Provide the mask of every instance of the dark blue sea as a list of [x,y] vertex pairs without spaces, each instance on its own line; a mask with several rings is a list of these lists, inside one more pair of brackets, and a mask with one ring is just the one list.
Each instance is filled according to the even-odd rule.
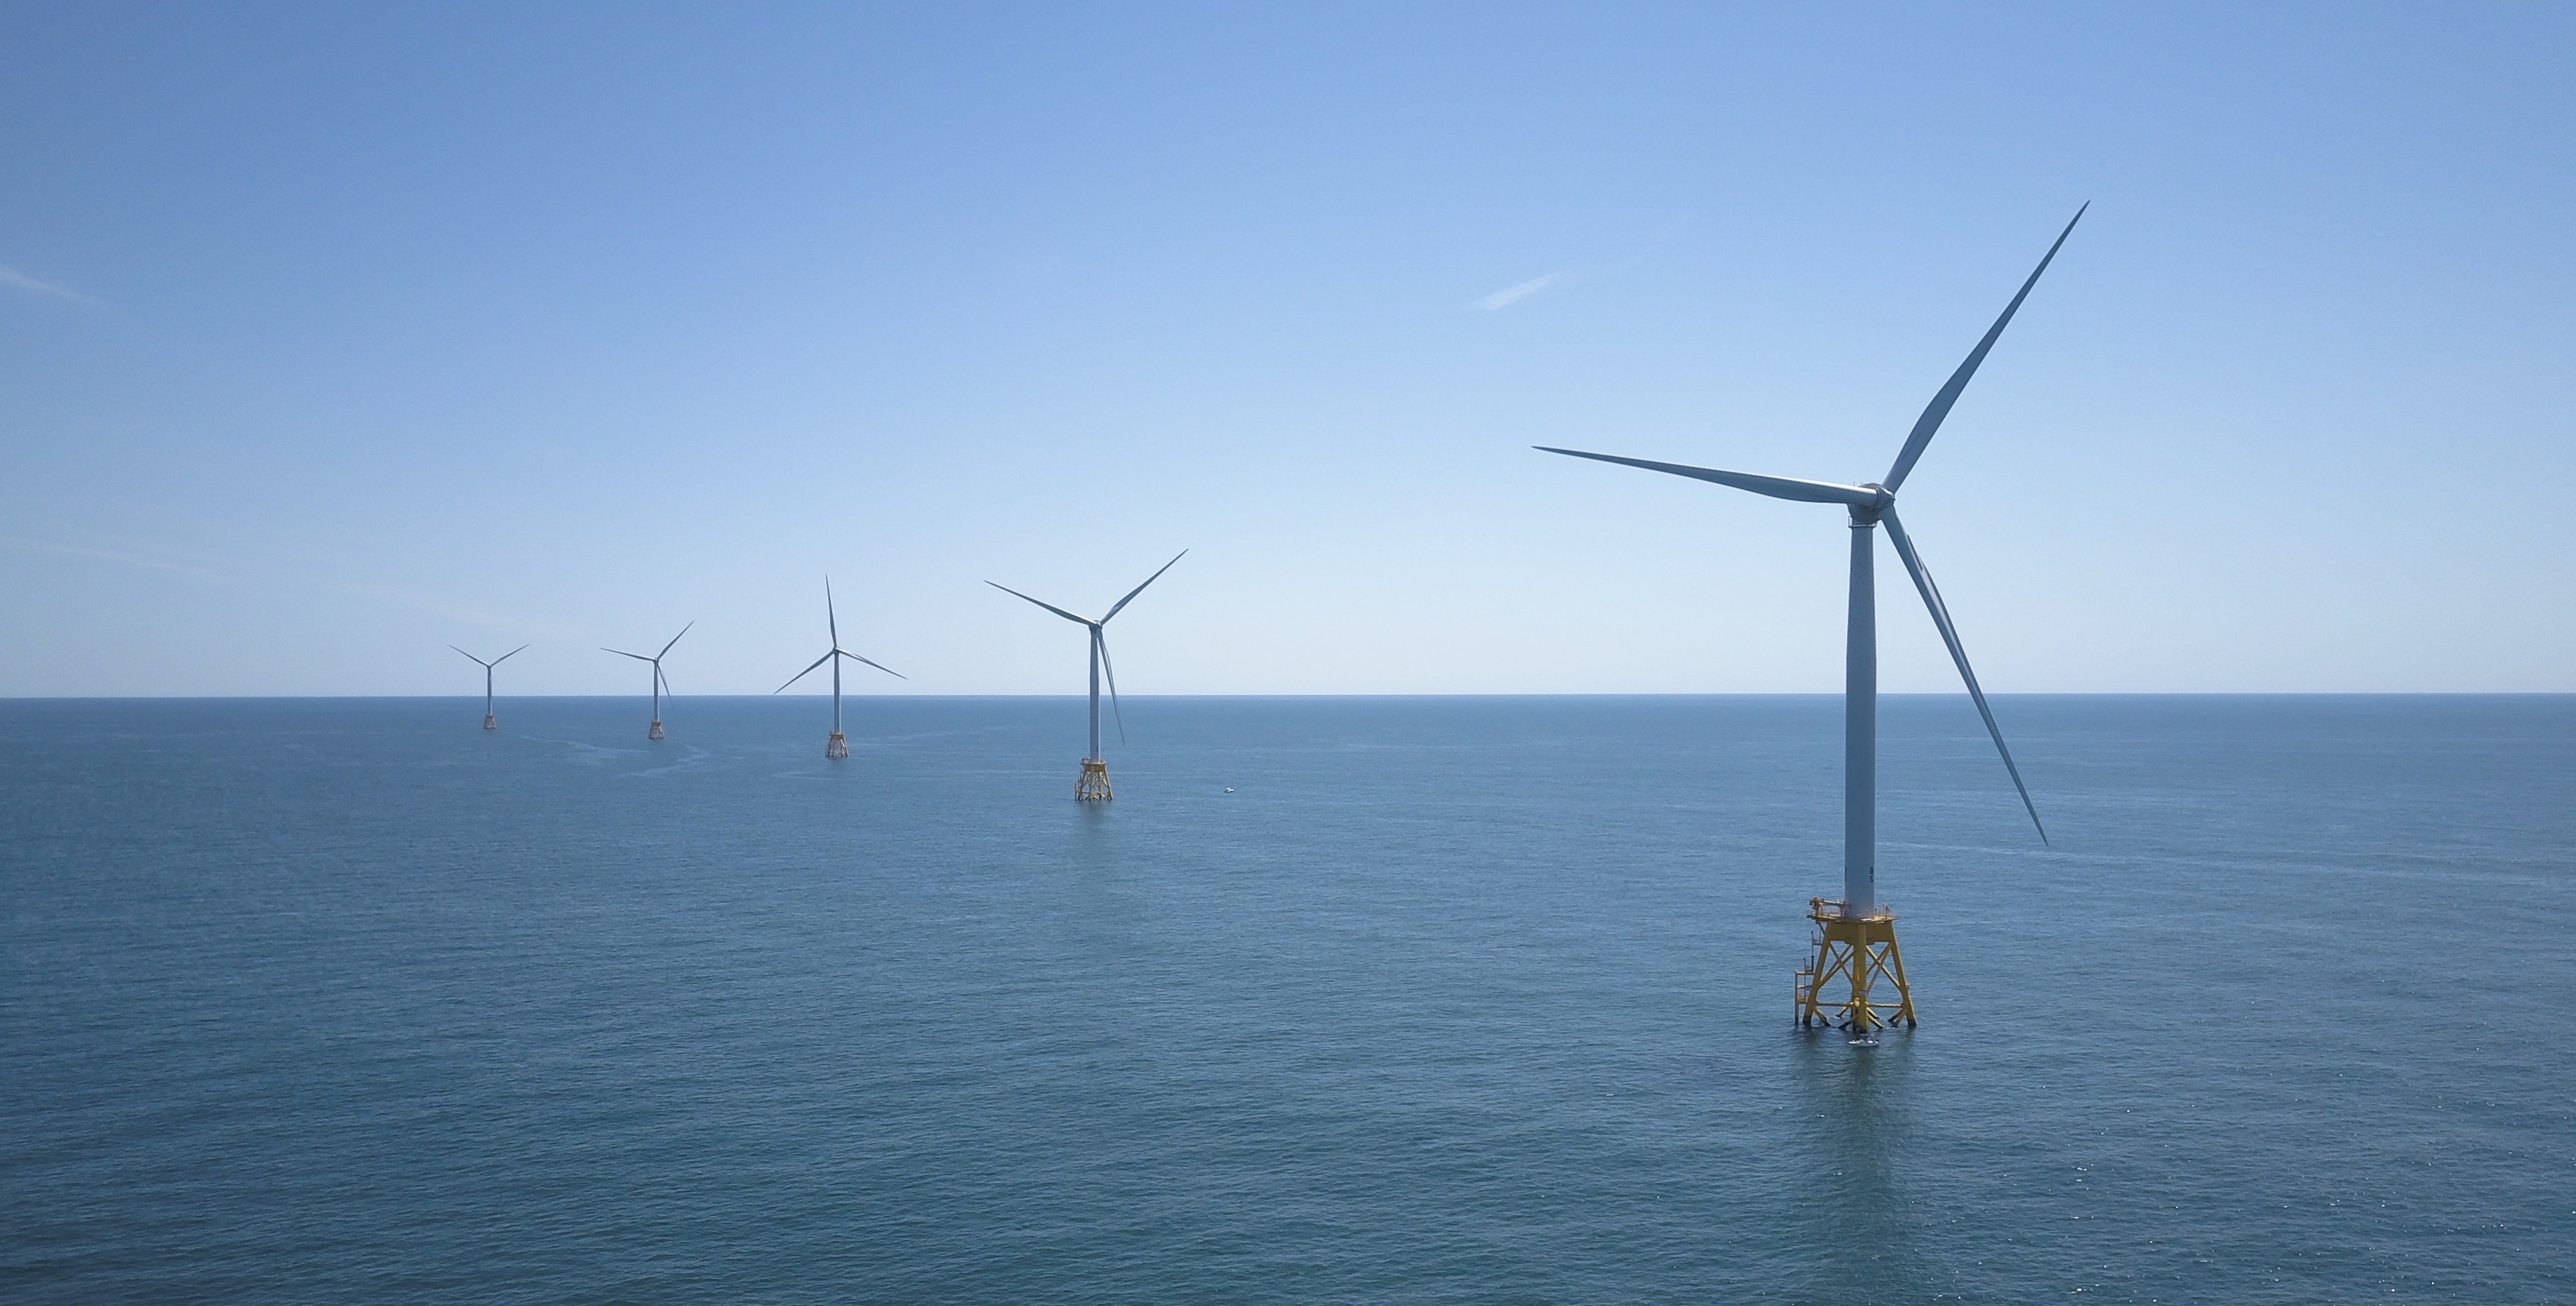
[[1084,723],[1074,699],[853,699],[848,762],[826,762],[819,701],[678,699],[653,745],[640,699],[502,700],[497,733],[466,700],[7,701],[0,715],[0,1292],[9,1302],[2034,1302],[2569,1302],[2576,1294],[2576,707],[2569,697],[2007,697],[1996,703],[2056,846],[2040,845],[1964,698],[1887,700],[1881,871],[1923,1020],[1869,1048],[1791,1023],[1807,898],[1839,888],[1838,698],[1138,699],[1110,756],[1114,804],[1072,802]]

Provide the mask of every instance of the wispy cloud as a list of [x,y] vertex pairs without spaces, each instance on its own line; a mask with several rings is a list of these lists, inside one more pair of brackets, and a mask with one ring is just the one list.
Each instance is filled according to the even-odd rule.
[[439,597],[391,587],[342,582],[322,581],[317,583],[330,589],[393,606],[406,607],[462,623],[480,626],[490,629],[515,631],[529,628],[530,623],[478,608],[452,603]]
[[342,581],[315,574],[319,569],[308,562],[285,560],[262,569],[200,551],[177,549],[145,541],[96,536],[86,543],[54,537],[0,536],[0,546],[106,562],[178,576],[215,588],[263,584],[283,584],[340,593],[390,606],[408,608],[457,622],[497,630],[516,631],[531,628],[530,622],[415,591],[380,585]]
[[89,297],[67,288],[36,278],[8,265],[0,264],[0,284],[29,294],[55,298],[70,302],[86,304],[95,303]]
[[1649,257],[1672,233],[1669,224],[1634,255],[1614,265],[1584,269],[1564,269],[1548,273],[1501,289],[1471,302],[1470,308],[1479,311],[1498,311],[1553,286],[1601,276],[1614,276],[1627,272]]
[[163,556],[157,557],[134,547],[98,547],[52,539],[39,539],[12,536],[5,541],[11,548],[109,562],[181,576],[204,583],[220,585],[232,583],[232,577],[220,571]]
[[1573,272],[1561,270],[1530,279],[1494,292],[1474,301],[1472,307],[1480,311],[1495,311],[1506,307],[1573,276]]

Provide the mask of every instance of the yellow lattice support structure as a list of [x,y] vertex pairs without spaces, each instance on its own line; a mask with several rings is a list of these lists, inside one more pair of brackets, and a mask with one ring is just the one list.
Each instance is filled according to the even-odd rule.
[[1082,769],[1077,788],[1077,800],[1087,802],[1095,801],[1106,802],[1113,798],[1104,760],[1084,759],[1081,764]]
[[[1795,975],[1794,988],[1798,1024],[1802,1027],[1829,1025],[1862,1035],[1900,1023],[1912,1029],[1916,1017],[1893,928],[1894,912],[1883,907],[1864,917],[1845,916],[1843,902],[1813,897],[1808,918],[1817,926],[1814,960]],[[1886,988],[1893,988],[1894,1001],[1882,1000]]]

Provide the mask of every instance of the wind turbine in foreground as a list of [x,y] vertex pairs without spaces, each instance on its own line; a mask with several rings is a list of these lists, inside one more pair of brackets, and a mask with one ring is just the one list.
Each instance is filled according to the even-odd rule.
[[657,653],[649,656],[606,648],[601,650],[649,663],[652,668],[653,707],[651,724],[648,730],[648,740],[661,740],[666,737],[659,715],[659,700],[668,687],[662,668],[662,659],[687,631],[694,626],[693,620]]
[[847,759],[848,751],[841,724],[841,658],[859,662],[900,678],[906,677],[868,659],[840,649],[837,642],[837,622],[827,576],[827,619],[832,641],[829,651],[772,693],[781,692],[827,662],[832,664],[833,723],[825,752],[826,757],[832,759]]
[[484,730],[497,730],[497,724],[493,708],[493,669],[497,664],[525,648],[525,644],[487,662],[451,644],[451,648],[483,667],[487,674],[487,710],[483,725]]
[[[1113,713],[1118,712],[1114,668],[1110,668],[1103,632],[1104,625],[1187,553],[1186,549],[1118,601],[1098,620],[1089,619],[993,582],[987,584],[1088,628],[1090,639],[1090,750],[1083,760],[1077,787],[1077,801],[1111,801],[1112,795],[1102,753],[1100,697],[1103,672],[1107,670]],[[1124,743],[1122,713],[1118,716],[1120,735]]]
[[[1840,902],[1811,898],[1810,918],[1818,927],[1815,960],[1796,976],[1798,1024],[1834,1023],[1850,1031],[1855,1042],[1868,1040],[1871,1030],[1898,1020],[1913,1028],[1916,1017],[1893,932],[1894,915],[1875,898],[1876,804],[1876,613],[1873,578],[1874,528],[1882,523],[1951,655],[2044,844],[2045,833],[1936,586],[1895,513],[1895,496],[1963,390],[2084,212],[2081,207],[2002,314],[1922,412],[1883,482],[1848,485],[1710,469],[1541,446],[1543,451],[1666,472],[1787,500],[1844,505],[1851,528],[1846,684],[1846,761],[1844,897]],[[1883,975],[1898,994],[1894,1003],[1871,1001],[1871,983]],[[1848,985],[1848,1000],[1827,1003],[1821,990],[1839,978]]]

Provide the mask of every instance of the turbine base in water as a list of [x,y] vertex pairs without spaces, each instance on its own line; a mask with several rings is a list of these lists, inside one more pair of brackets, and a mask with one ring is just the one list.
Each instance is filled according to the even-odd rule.
[[482,728],[486,730],[497,730],[496,716],[488,713],[484,719]]
[[661,722],[656,720],[651,723],[648,733],[648,740],[663,740],[666,736]]
[[[1801,1028],[1828,1026],[1846,1029],[1858,1042],[1879,1028],[1914,1027],[1917,1021],[1893,928],[1894,912],[1883,907],[1864,917],[1846,916],[1841,901],[1813,897],[1808,918],[1816,925],[1813,961],[1795,974],[1794,987],[1796,1021]],[[1894,1001],[1884,1000],[1884,988],[1872,994],[1882,984],[1893,988]]]
[[1084,759],[1081,764],[1081,774],[1077,787],[1077,800],[1087,802],[1097,801],[1106,802],[1113,798],[1104,760]]
[[849,753],[844,734],[838,730],[830,733],[824,755],[830,759],[847,759]]

